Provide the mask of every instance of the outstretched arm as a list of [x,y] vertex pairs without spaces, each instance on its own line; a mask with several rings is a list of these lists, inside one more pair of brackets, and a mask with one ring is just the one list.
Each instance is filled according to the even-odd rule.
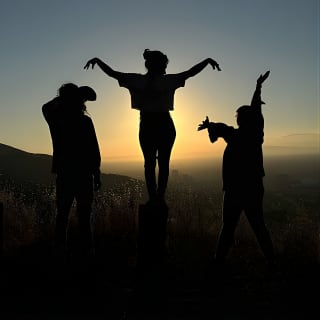
[[203,129],[208,129],[210,124],[208,116],[205,117],[207,118],[203,121],[202,122],[202,123],[198,125],[198,131],[205,130]]
[[206,118],[202,123],[198,125],[198,131],[200,131],[206,129],[208,130],[209,138],[212,143],[213,143],[218,139],[218,135],[216,133],[214,129],[215,127],[215,123],[209,121],[209,119],[207,115]]
[[261,90],[263,82],[267,79],[270,73],[270,71],[267,71],[265,74],[261,74],[257,80],[256,88],[251,101],[251,106],[261,111],[261,108],[262,104],[266,104],[261,100]]
[[88,69],[91,65],[92,69],[93,69],[96,64],[100,67],[100,69],[104,72],[109,76],[114,78],[118,80],[120,76],[123,73],[114,70],[108,65],[100,59],[98,58],[95,58],[91,59],[85,64],[84,69],[88,70]]
[[216,68],[219,71],[221,71],[219,64],[211,58],[208,58],[195,65],[188,70],[181,73],[179,74],[183,76],[185,80],[196,75],[202,71],[209,63],[215,71]]
[[209,120],[208,115],[205,120],[200,124],[198,126],[198,131],[205,129],[207,129],[209,137],[211,143],[213,143],[218,140],[219,137],[221,137],[226,141],[228,141],[232,134],[233,134],[234,128],[227,125],[223,123],[211,122]]

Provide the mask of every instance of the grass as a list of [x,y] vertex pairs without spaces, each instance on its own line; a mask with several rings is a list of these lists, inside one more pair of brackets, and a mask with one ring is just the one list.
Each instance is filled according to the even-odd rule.
[[[303,309],[306,313],[312,309],[315,297],[311,293],[318,283],[320,228],[319,221],[318,190],[270,190],[265,193],[265,218],[273,239],[279,263],[279,272],[274,278],[266,278],[262,255],[246,219],[242,215],[236,234],[235,244],[229,255],[228,278],[223,284],[215,279],[212,284],[207,276],[209,261],[215,247],[220,227],[221,217],[221,191],[209,188],[195,188],[192,184],[170,183],[167,196],[169,215],[167,229],[167,258],[161,274],[165,274],[165,279],[168,313],[186,318],[186,310],[191,319],[202,319],[199,313],[212,312],[211,306],[235,319],[249,318],[245,308],[259,312],[264,309],[266,319],[275,319],[278,314],[280,319],[300,314]],[[123,292],[135,286],[135,275],[138,227],[138,207],[144,200],[145,192],[143,183],[131,181],[97,193],[94,201],[92,221],[97,255],[96,263],[84,272],[87,276],[79,275],[90,284],[92,296],[88,301],[89,305],[100,303],[123,310],[127,307],[128,294]],[[24,268],[20,276],[7,270],[3,271],[15,285],[10,284],[10,280],[1,286],[2,290],[14,288],[21,290],[21,286],[25,285],[33,295],[40,299],[39,293],[36,288],[52,287],[52,266],[48,267],[44,257],[48,257],[48,250],[52,239],[55,215],[55,185],[43,185],[28,183],[18,185],[9,180],[1,182],[0,199],[4,206],[4,238],[3,259],[4,263],[13,261],[14,270]],[[78,264],[70,264],[65,272],[69,286],[63,285],[64,289],[78,297],[89,296],[81,291],[77,284],[80,270]],[[77,232],[77,221],[74,206],[70,218],[70,238],[76,246]],[[207,282],[211,289],[210,295],[199,293]],[[106,315],[109,311],[100,308],[94,315]],[[111,294],[109,302],[98,300]],[[25,293],[19,301],[20,305],[29,295]],[[26,281],[28,271],[34,278]],[[216,272],[212,269],[208,272],[212,274]],[[229,308],[230,302],[235,308]]]

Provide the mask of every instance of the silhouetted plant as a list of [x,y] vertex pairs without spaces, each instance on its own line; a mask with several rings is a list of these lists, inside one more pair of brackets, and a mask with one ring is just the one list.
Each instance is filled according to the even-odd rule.
[[[219,231],[221,216],[221,191],[202,186],[196,186],[192,182],[175,184],[173,180],[168,187],[167,200],[169,210],[167,246],[169,258],[181,264],[197,265],[213,252]],[[269,190],[266,195],[265,202],[265,218],[274,241],[277,253],[283,259],[292,261],[319,262],[319,254],[320,216],[316,198],[304,190],[291,192],[273,192]],[[43,185],[31,183],[18,183],[2,177],[0,184],[0,200],[4,206],[4,254],[12,254],[21,247],[27,246],[40,242],[51,242],[55,216],[55,190],[54,185]],[[108,189],[99,191],[95,196],[92,219],[95,240],[101,255],[107,255],[111,252],[118,255],[126,254],[134,257],[137,237],[137,218],[139,204],[143,201],[145,194],[144,183],[138,180],[132,179]],[[260,255],[258,248],[245,219],[241,219],[239,226],[242,230],[236,234],[235,248],[231,251],[231,256],[240,256],[244,259]],[[75,213],[75,207],[73,207],[71,216],[70,225],[76,224]]]

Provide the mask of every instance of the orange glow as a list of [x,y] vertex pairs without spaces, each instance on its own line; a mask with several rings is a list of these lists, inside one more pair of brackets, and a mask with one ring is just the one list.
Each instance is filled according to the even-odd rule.
[[[90,108],[90,113],[94,122],[103,160],[114,161],[142,161],[143,158],[139,143],[138,135],[139,129],[139,112],[130,108],[129,93],[119,90],[120,92],[114,95],[112,99],[105,98],[94,107]],[[208,135],[206,130],[198,132],[197,127],[207,115],[205,111],[210,103],[203,101],[195,94],[181,94],[177,92],[175,100],[175,110],[170,112],[175,124],[177,134],[175,143],[172,152],[172,160],[185,158],[192,159],[199,159],[220,156],[224,150],[225,144],[223,140],[219,140],[213,144],[209,141]],[[199,101],[200,105],[195,106],[194,101]]]
[[[183,95],[177,94],[175,111],[172,112],[172,117],[175,123],[177,134],[175,143],[172,154],[172,159],[186,158],[201,159],[219,155],[223,152],[225,145],[224,141],[220,139],[213,144],[210,141],[208,135],[207,130],[197,131],[198,126],[204,119],[207,114],[205,111],[211,103],[203,100],[195,93]],[[198,101],[199,105],[195,105],[194,101]]]

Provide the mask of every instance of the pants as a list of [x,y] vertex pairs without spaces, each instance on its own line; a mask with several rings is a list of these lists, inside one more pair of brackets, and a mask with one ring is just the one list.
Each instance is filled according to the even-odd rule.
[[[139,135],[139,141],[144,157],[145,179],[150,200],[157,196],[163,197],[165,193],[168,181],[169,173],[169,165],[171,152],[176,136],[175,126],[169,113],[153,113],[151,117],[141,117]],[[158,160],[158,183],[157,185],[155,172],[157,161]]]
[[82,174],[80,173],[75,175],[65,174],[58,174],[56,181],[56,198],[57,210],[55,232],[55,245],[66,247],[67,231],[70,212],[73,201],[76,200],[77,210],[77,215],[79,223],[80,239],[80,243],[81,251],[88,253],[92,246],[92,236],[90,219],[91,217],[91,211],[93,199],[93,176],[89,174]]
[[229,190],[224,192],[223,205],[223,223],[218,242],[216,253],[216,259],[222,261],[227,255],[234,241],[234,234],[243,210],[244,212],[261,248],[264,255],[268,261],[274,261],[274,253],[273,244],[269,233],[264,221],[263,212],[263,200],[264,190],[262,185],[254,187],[248,190],[245,187],[244,190]]

